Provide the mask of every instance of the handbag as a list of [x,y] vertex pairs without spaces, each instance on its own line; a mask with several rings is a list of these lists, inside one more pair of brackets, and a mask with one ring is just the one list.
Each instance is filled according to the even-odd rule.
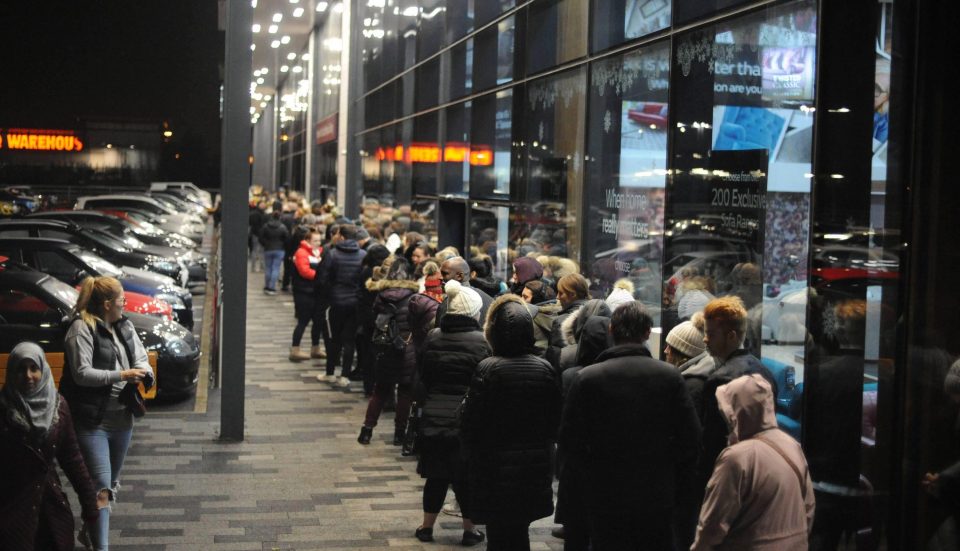
[[135,417],[140,418],[146,413],[145,401],[139,391],[138,384],[129,382],[123,388],[120,393],[118,399]]

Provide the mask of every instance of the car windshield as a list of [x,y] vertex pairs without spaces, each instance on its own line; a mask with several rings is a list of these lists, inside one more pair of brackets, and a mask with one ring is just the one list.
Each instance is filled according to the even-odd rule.
[[125,243],[117,239],[110,235],[98,230],[89,230],[83,233],[85,233],[101,245],[117,251],[129,251],[129,246]]
[[102,275],[116,278],[118,278],[123,274],[120,268],[104,259],[94,254],[87,251],[84,251],[79,253],[81,259],[95,270]]
[[45,277],[38,283],[43,289],[61,301],[67,306],[72,309],[75,305],[79,294],[77,290],[70,286],[52,277]]

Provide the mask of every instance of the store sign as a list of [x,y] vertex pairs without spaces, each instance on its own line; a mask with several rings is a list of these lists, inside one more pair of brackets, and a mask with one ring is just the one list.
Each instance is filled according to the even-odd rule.
[[463,162],[467,160],[472,166],[489,166],[493,164],[493,154],[489,148],[482,146],[474,146],[462,143],[449,143],[443,148],[431,143],[414,143],[407,147],[399,144],[391,148],[378,148],[375,153],[377,160],[403,162],[407,164],[418,163],[424,163],[435,164],[441,162]]
[[315,144],[320,145],[334,141],[337,139],[338,131],[338,114],[334,114],[316,123],[315,128]]
[[84,150],[84,143],[70,130],[26,129],[12,128],[0,131],[0,149],[35,151],[54,151],[77,152]]

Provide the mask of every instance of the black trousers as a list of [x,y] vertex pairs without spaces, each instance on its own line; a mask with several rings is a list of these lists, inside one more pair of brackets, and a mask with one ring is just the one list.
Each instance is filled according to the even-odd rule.
[[590,514],[590,538],[592,551],[674,551],[673,516],[672,508],[663,510],[629,511],[614,511]]
[[371,334],[362,330],[357,332],[355,343],[357,362],[357,378],[363,380],[364,393],[368,395],[373,393],[375,381],[375,355],[371,346]]
[[293,254],[284,255],[283,264],[283,269],[281,283],[281,289],[287,289],[290,287],[294,271],[296,269],[293,263]]
[[330,335],[330,345],[327,349],[328,357],[327,356],[326,375],[333,375],[337,366],[342,366],[341,376],[347,376],[352,369],[353,365],[358,320],[356,306],[335,306],[331,305],[327,312],[327,319]]
[[469,504],[467,496],[467,485],[461,481],[453,481],[445,479],[427,478],[424,487],[422,500],[423,504],[423,511],[426,513],[436,514],[440,512],[447,493],[448,487],[452,485],[457,500],[460,506],[460,510],[463,518],[470,519],[469,510]]
[[529,532],[529,523],[508,524],[498,523],[489,523],[486,525],[487,531],[487,551],[530,551]]

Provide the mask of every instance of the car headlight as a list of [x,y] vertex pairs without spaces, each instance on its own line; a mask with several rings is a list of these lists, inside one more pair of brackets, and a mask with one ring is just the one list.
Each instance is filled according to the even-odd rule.
[[182,299],[178,296],[173,294],[167,293],[159,293],[153,298],[160,300],[169,304],[172,308],[177,309],[184,309],[185,305]]
[[168,353],[175,357],[188,356],[192,353],[192,349],[186,341],[180,338],[171,338],[165,342],[165,347]]

